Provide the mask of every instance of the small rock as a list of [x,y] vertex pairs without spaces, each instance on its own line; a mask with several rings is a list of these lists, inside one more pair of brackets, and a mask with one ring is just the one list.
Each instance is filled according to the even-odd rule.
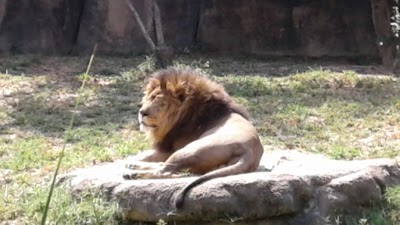
[[7,183],[8,180],[10,180],[9,175],[14,171],[7,169],[0,169],[0,186],[6,183]]

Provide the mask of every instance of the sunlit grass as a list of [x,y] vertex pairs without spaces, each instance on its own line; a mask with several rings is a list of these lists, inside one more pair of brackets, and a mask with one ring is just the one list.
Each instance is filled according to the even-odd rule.
[[[284,146],[290,148],[296,148],[310,151],[326,153],[336,159],[351,159],[389,156],[397,156],[400,130],[397,125],[400,120],[399,105],[400,83],[397,79],[390,77],[363,77],[351,71],[340,73],[323,70],[309,70],[311,71],[280,78],[271,78],[244,76],[235,76],[217,77],[216,79],[224,84],[228,92],[234,96],[250,110],[257,126],[263,137],[264,143]],[[383,136],[385,137],[385,141],[381,141]]]

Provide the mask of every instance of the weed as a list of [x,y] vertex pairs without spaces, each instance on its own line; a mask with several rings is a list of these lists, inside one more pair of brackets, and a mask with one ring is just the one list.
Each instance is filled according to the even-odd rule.
[[388,202],[394,206],[399,207],[400,207],[400,187],[391,187],[386,190],[385,196]]

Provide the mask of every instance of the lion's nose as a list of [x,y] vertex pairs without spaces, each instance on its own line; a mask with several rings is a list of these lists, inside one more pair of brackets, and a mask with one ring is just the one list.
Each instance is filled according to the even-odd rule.
[[142,109],[138,112],[144,117],[149,115],[149,114],[147,110],[145,110]]

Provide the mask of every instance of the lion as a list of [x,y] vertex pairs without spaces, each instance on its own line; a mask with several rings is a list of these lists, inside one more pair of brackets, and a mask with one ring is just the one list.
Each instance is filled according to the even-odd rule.
[[238,104],[227,94],[222,86],[191,69],[177,69],[171,68],[158,71],[153,74],[145,88],[144,95],[138,117],[141,131],[145,132],[152,143],[153,150],[149,151],[138,160],[126,165],[129,170],[122,176],[126,179],[182,177],[181,171],[186,170],[192,173],[202,175],[179,191],[174,200],[174,206],[178,209],[183,207],[184,199],[189,190],[195,186],[214,178],[252,172],[258,168],[260,160],[263,154],[263,148],[256,129],[250,121],[249,116],[244,107]]

